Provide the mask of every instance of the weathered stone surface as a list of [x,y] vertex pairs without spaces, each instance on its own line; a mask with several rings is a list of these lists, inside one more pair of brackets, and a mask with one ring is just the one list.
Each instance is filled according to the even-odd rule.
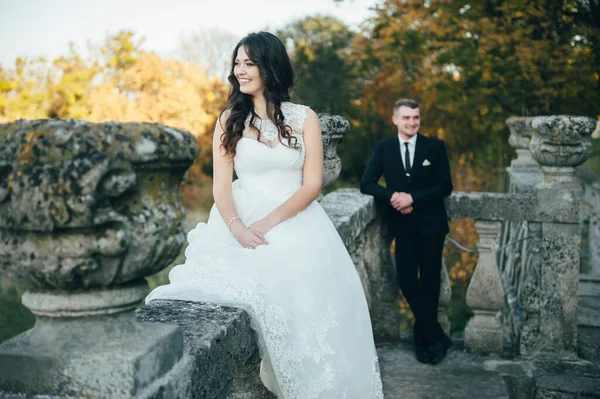
[[446,207],[449,217],[458,218],[467,218],[483,220],[524,220],[526,216],[535,218],[537,213],[536,208],[537,203],[534,195],[493,193],[465,192],[455,192],[445,200]]
[[596,127],[596,122],[593,118],[581,116],[559,115],[553,115],[551,116],[542,116],[534,117],[531,121],[531,126],[533,130],[530,148],[533,158],[539,163],[544,166],[571,167],[577,166],[584,162],[589,156],[591,152],[591,136]]
[[156,162],[167,163],[170,168],[182,168],[181,173],[191,164],[198,154],[198,146],[194,137],[185,131],[149,123],[126,123],[108,122],[96,124],[77,120],[25,120],[0,125],[0,186],[6,189],[0,208],[0,226],[6,228],[13,227],[21,230],[40,231],[53,231],[57,228],[87,227],[107,223],[112,220],[99,220],[98,212],[107,212],[107,199],[117,197],[125,193],[137,181],[133,166],[150,167]]
[[[559,362],[539,360],[534,362],[537,396],[543,393],[559,395],[562,394],[569,398],[578,397],[600,397],[600,365],[585,361],[576,360]],[[562,396],[540,396],[544,398],[560,397]]]
[[135,397],[174,366],[183,355],[183,337],[180,329],[167,325],[145,325],[134,321],[127,312],[113,316],[82,318],[60,321],[53,318],[38,318],[34,328],[0,345],[0,393],[18,393],[24,395],[48,395],[59,397],[70,395],[81,397]]
[[27,287],[23,303],[39,316],[33,329],[0,345],[0,390],[14,394],[30,394],[86,397],[146,397],[144,393],[169,371],[177,368],[183,352],[182,330],[168,325],[143,325],[134,321],[133,310],[149,290],[143,277],[165,268],[177,256],[184,241],[184,212],[179,195],[179,185],[184,172],[198,154],[198,146],[192,134],[156,124],[138,123],[93,123],[69,120],[22,121],[0,125],[0,270]]
[[83,317],[117,313],[134,310],[148,293],[148,284],[144,279],[107,289],[93,289],[66,294],[62,292],[46,291],[26,291],[22,297],[22,303],[37,316],[64,318]]
[[468,192],[454,192],[445,202],[449,217],[502,221],[511,220],[520,221],[525,220],[534,222],[541,221],[569,223],[579,223],[579,210],[571,208],[567,209],[561,206],[552,206],[550,198],[548,200],[549,205],[545,208],[541,207],[535,194],[511,194]]
[[326,195],[320,203],[336,228],[342,239],[347,247],[362,233],[366,226],[372,222],[377,216],[377,212],[374,201],[372,197],[361,194],[358,189],[339,189]]
[[560,234],[560,229],[571,225],[562,225],[543,224],[543,241],[541,251],[542,258],[541,263],[542,267],[538,271],[539,281],[527,287],[523,294],[525,308],[529,311],[528,320],[522,332],[520,343],[520,353],[525,356],[538,356],[542,354],[566,357],[574,357],[576,352],[577,312],[578,298],[577,291],[579,279],[579,255],[578,251],[580,239],[575,225],[575,234]]
[[578,327],[578,348],[577,353],[580,358],[597,363],[600,363],[600,328],[596,327],[591,327],[579,324]]
[[412,345],[406,342],[393,345],[379,345],[378,350],[385,398],[419,399],[426,398],[436,399],[497,398],[524,399],[553,398],[573,398],[578,397],[595,398],[600,397],[600,365],[582,361],[545,361],[509,360],[491,356],[477,356],[455,349],[451,350],[443,362],[435,366],[421,364],[415,358]]
[[493,222],[480,220],[476,220],[475,225],[476,230],[479,236],[479,240],[477,246],[479,254],[478,262],[472,277],[467,292],[467,302],[470,307],[477,309],[495,311],[499,310],[504,304],[504,297],[503,290],[496,262],[496,251],[499,241],[502,224],[499,222]]
[[240,366],[235,376],[234,376],[230,391],[226,398],[227,399],[276,399],[276,396],[267,390],[259,379],[260,359],[257,352],[246,363]]
[[578,292],[579,299],[578,314],[578,323],[579,327],[584,326],[595,327],[600,330],[600,276],[588,274],[581,274],[580,277]]
[[539,167],[510,167],[506,169],[508,184],[507,193],[531,194],[535,194],[535,187],[544,181],[544,175]]
[[584,189],[582,199],[581,228],[582,241],[581,268],[581,273],[600,277],[600,176],[579,169],[577,175],[583,182]]
[[476,220],[475,225],[476,230],[479,235],[479,241],[477,245],[479,253],[478,262],[468,287],[466,300],[469,307],[474,313],[473,317],[469,320],[465,329],[465,345],[471,350],[478,353],[501,353],[503,348],[501,324],[497,317],[504,304],[504,293],[496,261],[496,250],[499,242],[502,224],[498,222]]
[[[242,310],[210,304],[182,301],[154,300],[136,312],[138,321],[153,323],[179,324],[183,331],[185,354],[181,365],[152,387],[154,397],[174,398],[224,398],[231,393],[232,382],[238,371],[258,350],[248,314]],[[256,382],[241,387],[252,386],[262,388],[261,384]],[[237,392],[258,395],[260,392]],[[258,378],[257,373],[254,378]]]
[[319,113],[318,117],[322,133],[323,147],[324,163],[323,180],[322,187],[326,187],[335,181],[338,177],[342,169],[341,161],[337,153],[337,145],[342,138],[350,131],[350,123],[343,117],[336,115],[332,115],[325,113]]
[[[580,238],[577,230],[574,234],[562,236],[550,235],[544,232],[544,241],[543,245],[544,257],[544,267],[542,273],[542,291],[545,295],[544,302],[540,315],[540,332],[543,343],[542,344],[552,351],[568,351],[574,354],[576,349],[579,267],[579,256]],[[546,230],[546,223],[542,228]]]
[[451,331],[451,325],[450,320],[448,314],[448,307],[450,303],[452,294],[452,290],[450,281],[446,265],[444,261],[442,261],[441,275],[440,284],[440,291],[437,317],[440,324],[445,333],[449,336]]
[[179,183],[184,172],[198,154],[198,146],[193,136],[184,131],[147,123],[93,123],[70,120],[21,121],[0,125],[0,268],[11,278],[33,289],[71,289],[106,286],[123,283],[152,274],[165,267],[178,253],[184,240],[183,219],[184,212],[178,193]]
[[443,362],[435,366],[420,363],[416,360],[411,345],[402,343],[394,345],[380,345],[378,349],[385,398],[424,399],[508,398],[517,399],[533,398],[535,386],[528,364],[514,363],[494,358],[488,358],[470,355],[463,351],[451,350]]

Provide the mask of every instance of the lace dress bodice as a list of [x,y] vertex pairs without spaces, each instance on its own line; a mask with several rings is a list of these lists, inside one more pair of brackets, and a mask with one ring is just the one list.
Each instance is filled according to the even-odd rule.
[[285,139],[274,138],[272,147],[251,137],[244,137],[238,142],[234,162],[234,168],[238,178],[237,185],[246,189],[260,190],[262,194],[278,197],[287,197],[300,188],[302,184],[302,172],[305,155],[305,149],[302,132],[303,127],[307,114],[308,107],[284,101],[281,106],[285,123],[292,128],[292,134],[297,140],[297,148],[290,147]]

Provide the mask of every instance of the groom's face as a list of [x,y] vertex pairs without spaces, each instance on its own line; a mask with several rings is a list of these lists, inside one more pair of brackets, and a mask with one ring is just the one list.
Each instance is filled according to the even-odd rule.
[[408,140],[418,132],[420,125],[420,111],[418,107],[414,109],[406,106],[401,106],[395,110],[393,117],[393,122],[397,127],[398,133],[403,139]]

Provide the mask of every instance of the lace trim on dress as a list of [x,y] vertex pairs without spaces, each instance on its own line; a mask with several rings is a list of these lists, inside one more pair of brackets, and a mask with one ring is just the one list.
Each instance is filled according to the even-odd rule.
[[290,102],[284,102],[281,106],[285,121],[289,123],[297,122],[297,126],[291,126],[296,132],[297,134],[302,135],[303,129],[303,124],[307,117],[307,112],[306,112],[309,107],[302,105],[298,104],[294,104]]
[[[302,135],[303,125],[307,117],[306,111],[309,107],[302,105],[289,102],[283,102],[281,105],[281,109],[284,116],[284,122],[292,127],[292,135],[297,136]],[[254,123],[256,128],[266,140],[271,141],[275,139],[278,135],[277,127],[272,121],[263,119],[259,117],[256,117]],[[248,114],[244,124],[249,125],[251,118],[251,114]]]
[[[180,273],[186,275],[170,276],[171,280],[176,279],[192,286],[216,287],[229,299],[249,305],[247,311],[251,312],[258,322],[260,329],[259,346],[267,350],[270,360],[278,365],[274,367],[278,384],[285,398],[304,399],[318,399],[322,393],[332,389],[336,375],[326,357],[335,353],[327,342],[327,338],[331,329],[337,326],[337,310],[329,303],[325,315],[314,322],[311,330],[315,332],[311,343],[308,338],[291,346],[289,335],[291,315],[283,306],[266,303],[258,281],[248,277],[242,282],[229,279],[226,272],[232,265],[230,260],[222,256],[206,255],[199,258],[198,262],[209,262],[218,267],[212,269],[196,268],[194,273]],[[368,399],[383,399],[377,357],[373,356],[371,394]],[[309,386],[303,385],[301,381],[307,381],[303,378],[309,371],[311,362],[323,370],[318,379],[313,380]],[[174,269],[173,274],[180,274]],[[218,273],[210,272],[219,269]]]
[[[285,398],[306,399],[317,399],[321,393],[332,388],[335,376],[330,363],[326,359],[326,354],[333,354],[332,350],[327,343],[327,336],[332,327],[337,326],[335,309],[330,303],[326,316],[316,322],[313,326],[315,333],[316,346],[311,345],[308,341],[298,342],[291,346],[288,338],[290,315],[284,307],[266,303],[260,289],[260,283],[251,278],[246,278],[243,284],[227,278],[226,270],[231,267],[231,261],[223,257],[205,255],[198,258],[197,262],[209,262],[218,266],[214,269],[221,271],[213,274],[206,269],[199,268],[188,275],[170,276],[171,280],[186,281],[191,287],[199,285],[218,288],[224,296],[238,302],[250,305],[248,311],[253,313],[260,326],[260,332],[263,336],[259,344],[266,348],[270,359],[278,364],[275,371],[278,384],[283,393]],[[314,380],[308,387],[301,383],[302,378],[308,371],[304,364],[308,358],[324,370],[318,379]],[[174,268],[172,272],[178,274]]]

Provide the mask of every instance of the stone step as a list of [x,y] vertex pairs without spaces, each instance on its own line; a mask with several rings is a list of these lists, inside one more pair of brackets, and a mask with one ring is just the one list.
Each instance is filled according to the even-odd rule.
[[579,296],[590,296],[600,298],[600,276],[598,276],[587,274],[580,274],[579,291]]
[[593,362],[600,363],[600,276],[582,274],[580,277],[579,290],[578,319],[578,355],[582,358]]
[[469,398],[548,399],[564,399],[578,397],[600,398],[600,365],[588,361],[576,359],[570,360],[551,359],[530,361],[525,359],[508,360],[493,356],[478,356],[465,351],[452,349],[442,363],[435,366],[422,364],[416,361],[411,344],[403,343],[380,345],[378,348],[385,398],[396,399],[465,399]]
[[583,326],[600,328],[600,297],[584,296],[579,296],[578,321],[578,325]]
[[600,363],[600,328],[578,325],[578,355],[582,358],[596,363]]
[[534,384],[526,363],[518,363],[505,360],[479,357],[460,350],[451,350],[442,363],[434,366],[420,363],[416,360],[410,344],[403,343],[378,346],[378,351],[384,389],[385,398],[420,399],[424,398],[433,399],[449,399],[482,398],[496,399],[533,398]]

